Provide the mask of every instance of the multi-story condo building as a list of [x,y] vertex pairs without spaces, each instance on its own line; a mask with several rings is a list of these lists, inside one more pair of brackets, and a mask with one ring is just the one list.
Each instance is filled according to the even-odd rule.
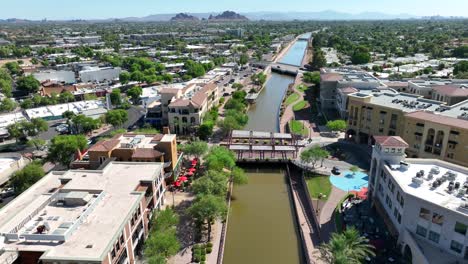
[[152,214],[164,204],[165,187],[162,163],[112,162],[101,170],[73,170],[49,173],[7,205],[0,210],[0,263],[41,263],[45,264],[94,263],[135,263],[135,257],[142,248],[143,242],[147,237]]
[[468,263],[468,205],[467,201],[468,181],[468,168],[451,163],[434,159],[405,159],[405,149],[409,146],[401,137],[387,136],[375,136],[369,181],[369,195],[373,204],[385,221],[391,233],[398,237],[398,242],[402,247],[403,256],[414,263],[423,264],[435,263],[439,264],[452,263]]
[[468,80],[458,79],[433,79],[429,80],[419,79],[408,81],[408,88],[402,92],[406,92],[423,96],[424,98],[436,100],[445,102],[449,105],[452,105],[468,99]]
[[177,151],[176,134],[169,134],[168,128],[164,128],[166,134],[139,134],[131,133],[119,134],[108,140],[98,142],[89,149],[83,154],[78,154],[76,159],[70,166],[75,169],[81,168],[88,169],[97,169],[112,161],[137,162],[161,162],[164,168],[165,178],[178,174],[179,168],[182,158],[182,154]]
[[376,136],[401,136],[409,145],[407,152],[410,157],[438,158],[462,165],[468,166],[468,149],[464,147],[468,141],[468,101],[464,101],[448,107],[445,102],[428,99],[418,95],[393,92],[386,92],[374,91],[369,93],[356,92],[348,95],[348,126],[346,134],[348,139],[365,144],[373,144]]
[[[343,67],[339,68],[322,68],[321,71],[320,96],[321,109],[326,110],[335,110],[339,111],[341,116],[345,115],[346,107],[346,97],[342,95],[347,93],[347,88],[351,88],[359,90],[372,90],[378,88],[386,88],[386,86],[377,78],[361,70],[349,67]],[[340,92],[340,89],[345,90]]]

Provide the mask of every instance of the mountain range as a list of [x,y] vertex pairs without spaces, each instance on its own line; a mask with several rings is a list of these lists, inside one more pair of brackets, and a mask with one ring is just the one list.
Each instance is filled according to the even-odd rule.
[[[231,16],[232,20],[239,21],[244,21],[248,20],[257,21],[261,20],[278,21],[303,20],[382,20],[405,19],[432,19],[432,17],[420,17],[413,15],[404,13],[402,14],[390,14],[379,12],[363,12],[358,14],[354,14],[330,10],[311,12],[246,12],[238,14],[228,10],[227,16]],[[137,22],[160,22],[169,21],[178,15],[175,13],[169,13],[167,14],[157,14],[141,17],[132,17],[118,18],[100,19],[78,20],[72,20],[75,21],[80,21],[101,22],[112,21]],[[221,15],[217,12],[209,12],[205,13],[183,13],[191,18],[188,20],[194,20],[197,18],[200,20],[205,20],[219,16],[223,17],[223,13]],[[8,19],[0,20],[0,22],[20,23],[29,22],[38,22],[36,21],[21,19],[12,18]],[[438,19],[463,19],[463,17],[443,17],[437,16]],[[73,21],[71,20],[59,20],[62,21]],[[183,21],[182,17],[179,16]]]

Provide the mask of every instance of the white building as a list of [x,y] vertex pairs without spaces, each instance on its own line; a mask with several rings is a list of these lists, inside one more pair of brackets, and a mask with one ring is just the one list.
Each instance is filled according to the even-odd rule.
[[81,80],[81,82],[109,82],[118,79],[120,74],[122,71],[120,67],[112,68],[114,67],[107,67],[103,68],[95,67],[85,67],[85,69],[79,72],[79,76]]
[[44,177],[0,210],[0,263],[35,263],[54,264],[77,263],[124,263],[135,264],[137,252],[141,251],[143,244],[149,233],[149,220],[154,212],[164,204],[165,182],[164,184],[163,163],[112,162],[100,170],[75,170],[51,172]]
[[75,75],[76,74],[72,71],[56,71],[53,70],[49,71],[43,71],[35,73],[32,73],[34,77],[41,82],[48,81],[48,80],[58,82],[63,82],[67,84],[72,84],[76,82]]
[[398,242],[402,247],[404,257],[412,260],[412,263],[422,264],[431,263],[443,264],[468,262],[468,205],[467,201],[468,179],[468,169],[451,163],[432,159],[405,159],[405,149],[409,146],[399,137],[375,136],[376,143],[373,150],[369,185],[369,189],[372,202],[385,221],[392,233],[398,237]]

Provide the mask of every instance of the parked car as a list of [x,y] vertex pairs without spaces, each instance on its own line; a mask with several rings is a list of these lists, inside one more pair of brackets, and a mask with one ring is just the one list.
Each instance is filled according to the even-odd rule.
[[332,173],[335,175],[339,175],[341,172],[339,168],[335,166],[332,168]]
[[7,188],[3,189],[0,193],[0,197],[5,198],[9,197],[14,195],[14,189],[12,188]]
[[61,124],[59,125],[54,129],[61,134],[64,134],[69,133],[69,125],[67,124]]

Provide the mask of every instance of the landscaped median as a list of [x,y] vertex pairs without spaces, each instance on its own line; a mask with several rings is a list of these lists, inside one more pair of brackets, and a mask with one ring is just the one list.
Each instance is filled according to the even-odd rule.
[[295,120],[291,120],[289,124],[290,125],[290,129],[293,134],[296,134],[304,136],[308,136],[308,130],[309,130],[307,126],[306,126],[300,121]]
[[318,199],[321,193],[324,196],[320,199],[322,200],[326,200],[329,196],[331,192],[332,187],[328,176],[314,174],[310,173],[306,173],[306,178],[305,178],[310,195],[312,199]]
[[293,111],[299,111],[303,109],[307,106],[307,102],[303,100],[293,105]]
[[300,95],[296,93],[293,93],[291,94],[287,97],[285,101],[285,105],[289,105],[297,101],[300,97]]

